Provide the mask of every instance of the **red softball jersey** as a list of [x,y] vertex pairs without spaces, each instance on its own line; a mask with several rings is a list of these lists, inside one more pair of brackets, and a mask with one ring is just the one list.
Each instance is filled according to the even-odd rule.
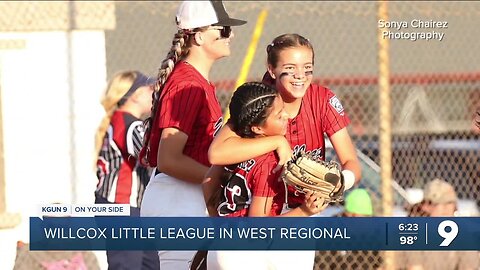
[[185,145],[183,153],[202,164],[207,166],[211,165],[208,160],[208,149],[215,135],[222,126],[222,114],[220,105],[215,94],[215,86],[204,78],[195,68],[185,61],[181,61],[176,64],[174,69],[167,81],[160,96],[160,107],[152,124],[150,143],[150,154],[148,158],[150,166],[156,166],[157,162],[156,158],[162,130],[166,128],[176,128],[189,136]]
[[280,215],[285,201],[285,186],[283,182],[280,178],[281,171],[276,173],[272,172],[278,163],[278,158],[274,152],[272,152],[241,163],[232,170],[230,170],[231,175],[222,192],[221,201],[217,209],[220,216],[237,217],[247,217],[249,209],[253,196],[264,197],[273,197],[272,207],[269,212],[270,216]]
[[[324,132],[329,137],[348,125],[350,121],[338,97],[330,89],[312,83],[303,98],[300,110],[297,116],[289,120],[287,129],[286,138],[289,141],[295,155],[301,151],[308,153],[312,152],[316,156],[325,159],[325,141]],[[288,203],[291,208],[301,205],[304,201],[304,195],[296,191],[293,187],[289,186],[289,190]]]

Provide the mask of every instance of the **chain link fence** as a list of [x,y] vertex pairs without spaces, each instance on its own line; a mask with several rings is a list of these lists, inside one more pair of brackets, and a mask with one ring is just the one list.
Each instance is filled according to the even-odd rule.
[[[367,159],[379,162],[379,110],[378,85],[377,33],[379,26],[390,40],[390,72],[391,76],[393,177],[399,187],[394,191],[404,197],[406,189],[423,187],[427,181],[440,177],[453,184],[460,199],[478,204],[480,188],[480,138],[472,123],[476,109],[480,107],[480,2],[391,2],[388,9],[390,18],[388,22],[379,22],[377,18],[377,2],[351,2],[227,1],[225,5],[231,16],[247,20],[249,24],[234,28],[235,36],[231,45],[232,55],[215,63],[210,78],[215,82],[220,103],[224,110],[242,66],[258,16],[262,10],[267,10],[268,15],[247,80],[260,80],[266,69],[266,47],[274,37],[284,33],[298,33],[310,39],[315,49],[315,66],[314,81],[330,88],[338,95],[352,121],[349,130],[360,153]],[[120,70],[137,69],[155,77],[157,69],[169,50],[175,30],[174,17],[179,1],[144,1],[138,2],[116,1],[112,2],[2,2],[0,6],[5,12],[0,17],[0,32],[33,32],[103,30],[105,37],[107,80]],[[341,258],[342,252],[320,252],[316,260],[316,269],[371,269],[382,263],[381,254],[370,252],[356,253],[356,260]],[[370,191],[373,198],[375,213],[381,214],[380,178],[377,182],[368,180],[379,176],[377,171],[364,168],[364,187]],[[421,36],[428,33],[433,39],[427,40]],[[3,48],[11,43],[2,40]],[[412,36],[421,37],[413,41]]]

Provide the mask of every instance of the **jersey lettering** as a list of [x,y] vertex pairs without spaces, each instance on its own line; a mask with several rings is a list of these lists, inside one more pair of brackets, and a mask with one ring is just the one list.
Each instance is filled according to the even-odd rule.
[[318,159],[316,158],[322,159],[323,157],[322,152],[322,148],[320,147],[315,149],[309,150],[311,151],[306,151],[306,144],[301,144],[303,145],[295,145],[293,148],[293,154],[294,156],[298,156],[301,152],[306,152],[304,153],[309,154],[311,153],[314,159]]
[[242,162],[237,166],[246,173],[247,173],[252,169],[255,164],[255,160],[251,159],[247,161]]

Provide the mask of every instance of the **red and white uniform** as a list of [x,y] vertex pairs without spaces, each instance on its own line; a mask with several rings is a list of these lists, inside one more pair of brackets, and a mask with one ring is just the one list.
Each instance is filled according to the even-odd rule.
[[[324,160],[325,157],[325,143],[324,132],[329,137],[348,125],[350,121],[345,112],[340,102],[333,92],[326,88],[311,84],[302,100],[302,104],[298,115],[288,121],[286,137],[295,153],[300,151],[313,152]],[[208,269],[313,269],[315,251],[210,251],[207,258]],[[230,205],[240,209],[242,204],[248,206],[247,197],[236,196],[234,191],[243,190],[238,188],[224,194],[223,208],[219,207],[219,215]],[[296,193],[294,188],[289,187],[288,194],[288,201],[290,208],[299,207],[304,201],[304,195]],[[262,169],[256,168],[260,163],[250,166],[250,171],[271,172],[274,166],[262,166]],[[241,209],[236,213],[229,214],[229,216],[246,216],[249,210]],[[260,179],[250,179],[250,177],[265,178],[260,175],[247,175],[247,183],[254,183]],[[285,202],[278,198],[273,200],[281,204]],[[272,211],[278,211],[278,207],[274,203]],[[225,194],[229,195],[230,200],[227,200]],[[239,256],[245,260],[238,261]],[[269,180],[265,183],[274,183]]]
[[[295,154],[300,151],[316,153],[314,154],[325,160],[325,143],[324,132],[329,137],[348,125],[350,121],[344,110],[344,109],[336,95],[329,89],[315,84],[311,84],[302,100],[301,108],[297,116],[288,120],[287,132],[285,136],[289,142]],[[304,196],[296,192],[294,188],[289,186],[289,191],[288,202],[291,209],[302,204],[304,200]]]
[[174,70],[168,79],[162,91],[160,98],[160,108],[152,124],[149,163],[152,167],[157,165],[156,159],[161,133],[164,128],[176,128],[188,135],[188,139],[184,148],[184,154],[207,166],[211,165],[208,161],[207,153],[214,136],[222,126],[222,115],[221,108],[215,94],[215,89],[214,85],[208,82],[196,69],[186,62],[181,61],[175,65]]
[[99,181],[95,192],[96,196],[104,199],[112,203],[129,204],[133,207],[140,207],[142,196],[149,179],[149,174],[148,169],[140,165],[137,159],[137,155],[141,147],[144,133],[143,128],[142,121],[129,113],[121,111],[117,111],[112,115],[110,124],[104,138],[104,140],[97,162],[97,177]]
[[[180,61],[175,66],[162,91],[160,98],[159,108],[152,124],[150,142],[150,153],[147,160],[152,167],[157,165],[157,152],[162,130],[166,128],[176,128],[188,136],[183,152],[186,155],[206,166],[210,166],[208,159],[208,149],[216,132],[220,129],[222,122],[222,115],[221,108],[215,94],[215,87],[210,83],[192,66],[186,62]],[[140,212],[141,216],[167,217],[180,216],[186,217],[207,216],[206,208],[201,185],[180,180],[164,173],[154,173],[145,191]],[[187,269],[189,260],[193,258],[195,251],[168,251],[162,250],[158,251],[161,269]]]
[[[215,87],[209,82],[192,66],[186,62],[180,61],[175,67],[163,88],[160,98],[159,108],[152,124],[150,143],[151,151],[149,162],[152,166],[157,164],[156,158],[161,135],[163,128],[175,128],[188,135],[183,153],[202,164],[209,167],[208,156],[208,149],[216,133],[221,126],[222,120],[221,108],[215,94]],[[141,216],[206,216],[206,210],[201,185],[186,182],[162,173],[158,173],[153,175],[144,195],[141,211]]]
[[270,214],[272,216],[280,215],[285,201],[285,186],[283,182],[280,178],[281,172],[271,173],[278,163],[278,157],[272,152],[241,163],[233,169],[232,176],[224,188],[221,201],[217,209],[220,216],[237,217],[244,217],[248,216],[249,207],[252,201],[253,196],[266,197],[274,197]]

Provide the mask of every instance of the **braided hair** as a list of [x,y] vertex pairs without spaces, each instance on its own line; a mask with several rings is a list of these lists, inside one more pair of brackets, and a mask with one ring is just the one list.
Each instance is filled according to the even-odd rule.
[[160,99],[164,85],[172,72],[176,64],[181,60],[187,57],[193,42],[195,33],[205,31],[209,28],[207,27],[201,27],[190,30],[180,29],[174,36],[172,42],[172,46],[165,59],[161,63],[158,73],[156,82],[154,85],[154,90],[152,96],[152,105],[150,117],[147,118],[144,122],[145,134],[142,148],[139,154],[139,159],[143,166],[149,166],[148,162],[148,158],[150,150],[150,138],[152,125],[161,104]]
[[94,167],[96,170],[97,161],[103,142],[105,135],[110,124],[111,118],[114,112],[118,109],[120,100],[127,92],[137,78],[137,71],[131,70],[117,72],[109,82],[103,97],[102,98],[101,103],[105,111],[105,115],[102,120],[96,132],[95,137],[95,148]]
[[231,123],[233,131],[237,133],[240,137],[251,138],[255,137],[256,134],[252,131],[252,126],[260,126],[265,122],[270,112],[270,109],[273,105],[275,99],[278,95],[278,92],[274,88],[259,82],[248,82],[240,86],[233,94],[229,107],[231,117],[228,122]]
[[[264,124],[269,115],[275,99],[279,95],[275,88],[259,82],[247,82],[237,88],[232,97],[229,106],[230,114],[230,118],[228,121],[231,125],[234,132],[239,136],[245,138],[252,138],[257,135],[252,130],[252,126],[260,126]],[[206,205],[218,207],[220,203],[223,191],[223,189],[235,174],[232,170],[224,170],[220,178],[222,189],[218,189],[210,198]],[[236,166],[232,164],[232,168]]]

